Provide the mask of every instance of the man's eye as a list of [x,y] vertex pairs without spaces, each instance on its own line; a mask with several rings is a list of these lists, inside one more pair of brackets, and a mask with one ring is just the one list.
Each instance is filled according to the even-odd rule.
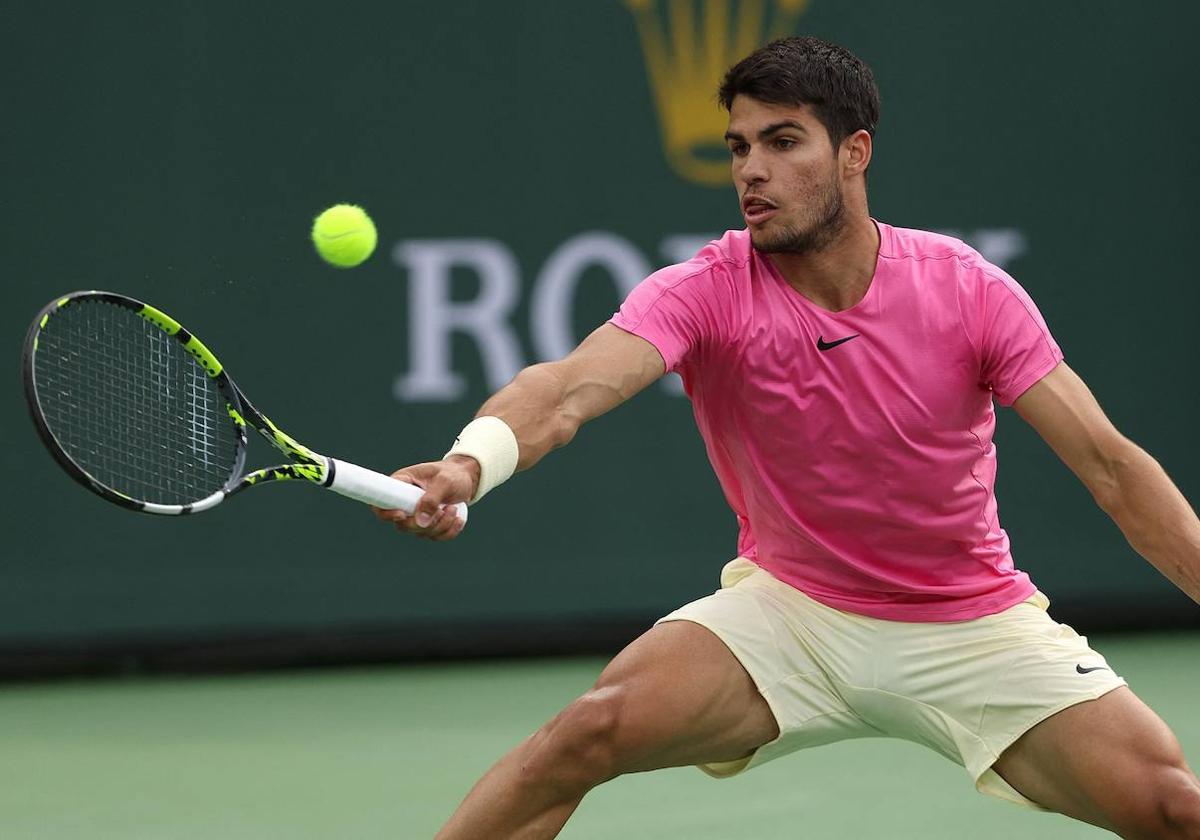
[[735,143],[730,145],[731,154],[735,156],[742,156],[746,154],[748,150],[748,145],[743,143]]
[[783,150],[787,150],[792,148],[796,145],[796,141],[794,139],[785,137],[775,138],[775,145],[777,149]]

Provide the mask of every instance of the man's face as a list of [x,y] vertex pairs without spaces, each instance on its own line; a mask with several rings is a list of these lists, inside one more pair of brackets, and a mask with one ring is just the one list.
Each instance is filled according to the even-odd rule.
[[845,224],[845,212],[837,156],[824,127],[807,106],[775,105],[739,94],[731,103],[727,143],[732,156],[732,175],[753,244],[759,251],[801,253],[820,250],[835,238]]

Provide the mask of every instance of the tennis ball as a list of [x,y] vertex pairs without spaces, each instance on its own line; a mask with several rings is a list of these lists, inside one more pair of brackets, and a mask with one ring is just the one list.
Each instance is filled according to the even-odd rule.
[[359,265],[371,255],[377,243],[377,233],[373,222],[361,207],[348,204],[339,204],[324,210],[314,221],[311,233],[312,240],[319,255],[328,263],[339,268],[347,268]]

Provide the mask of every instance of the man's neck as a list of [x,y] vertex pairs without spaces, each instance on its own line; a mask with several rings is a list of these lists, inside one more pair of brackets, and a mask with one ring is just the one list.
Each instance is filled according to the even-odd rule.
[[865,213],[855,215],[837,238],[820,251],[801,254],[781,252],[767,255],[782,277],[800,294],[821,308],[836,312],[851,308],[862,300],[870,286],[876,268],[881,234],[872,219]]

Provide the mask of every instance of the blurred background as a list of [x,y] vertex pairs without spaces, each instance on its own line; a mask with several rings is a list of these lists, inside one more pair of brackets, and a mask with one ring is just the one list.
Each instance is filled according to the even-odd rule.
[[[777,35],[806,32],[844,44],[873,66],[884,100],[869,188],[873,215],[887,223],[954,233],[1015,276],[1036,300],[1066,354],[1120,429],[1156,456],[1190,499],[1200,498],[1195,315],[1200,298],[1192,265],[1199,137],[1193,39],[1200,17],[1196,3],[890,2],[883,0],[592,0],[588,2],[4,3],[3,209],[8,303],[0,313],[14,375],[0,400],[1,465],[8,476],[0,582],[0,676],[15,678],[221,670],[539,654],[612,654],[667,610],[715,589],[720,566],[734,554],[735,530],[678,386],[668,379],[582,431],[574,443],[481,502],[461,540],[437,546],[398,536],[358,505],[297,485],[257,490],[202,516],[175,520],[126,513],[83,491],[53,464],[28,422],[16,369],[22,339],[37,309],[61,292],[94,287],[150,301],[204,338],[260,410],[317,450],[385,471],[440,456],[481,402],[525,365],[561,356],[614,311],[630,288],[656,267],[685,259],[710,238],[742,224],[720,140],[725,120],[712,99],[717,75],[751,49]],[[1001,411],[999,501],[1016,560],[1053,600],[1052,613],[1084,632],[1154,630],[1178,652],[1162,676],[1195,665],[1200,611],[1136,555],[1078,482],[1012,411]],[[364,205],[381,232],[375,256],[345,272],[322,264],[307,238],[313,215],[338,201]],[[435,809],[450,807],[510,738],[477,748]],[[563,702],[595,676],[602,659],[546,665],[567,670]],[[4,696],[20,709],[45,708],[45,697],[15,685]],[[424,685],[427,670],[385,672]]]

